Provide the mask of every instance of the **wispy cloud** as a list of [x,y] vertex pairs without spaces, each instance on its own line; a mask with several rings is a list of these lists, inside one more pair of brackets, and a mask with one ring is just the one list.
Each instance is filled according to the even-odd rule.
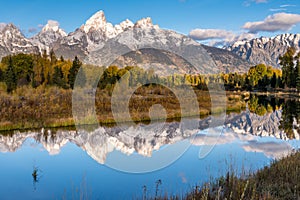
[[33,34],[38,32],[38,29],[34,27],[31,28],[30,29],[29,27],[28,32]]
[[257,4],[266,3],[269,1],[267,0],[248,0],[244,1],[244,6],[250,6],[252,2],[253,4],[255,2]]
[[288,10],[288,7],[294,7],[297,5],[287,4],[282,4],[284,5],[280,5],[279,8],[270,8],[269,11],[274,12],[284,11]]
[[190,142],[191,144],[195,146],[210,145],[218,145],[231,143],[237,138],[232,134],[224,134],[220,136],[209,135],[203,134],[197,134]]
[[42,24],[42,26],[38,25],[35,27],[31,27],[27,29],[22,29],[21,31],[25,36],[30,37],[31,37],[40,31],[43,26]]
[[284,8],[270,8],[269,11],[274,12],[282,11],[286,11],[288,9]]
[[253,0],[257,3],[267,3],[269,1],[265,0]]
[[280,8],[293,7],[297,6],[296,5],[288,4],[283,4],[285,5],[280,5]]
[[195,40],[201,41],[210,40],[209,45],[212,46],[222,46],[230,44],[235,42],[239,40],[247,39],[251,39],[255,37],[256,36],[255,34],[242,32],[243,33],[235,33],[235,32],[222,29],[195,29],[191,31],[190,30],[189,37],[190,37]]
[[293,26],[299,23],[300,23],[300,15],[298,14],[293,14],[287,13],[281,12],[283,13],[278,13],[271,15],[267,16],[263,21],[249,22],[245,23],[243,27],[241,28],[248,30],[249,33],[257,33],[263,31],[267,32],[286,31],[290,30]]

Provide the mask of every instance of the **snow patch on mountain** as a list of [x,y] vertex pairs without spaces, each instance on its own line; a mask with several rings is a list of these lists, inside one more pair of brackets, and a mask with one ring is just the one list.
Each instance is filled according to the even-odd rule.
[[1,48],[0,58],[7,55],[17,53],[34,53],[38,52],[38,48],[33,45],[30,40],[26,38],[16,26],[12,24],[8,24],[4,26],[0,32],[0,50]]

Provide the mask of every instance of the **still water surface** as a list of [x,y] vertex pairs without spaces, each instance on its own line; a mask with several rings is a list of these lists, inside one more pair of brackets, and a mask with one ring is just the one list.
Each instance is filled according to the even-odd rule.
[[[169,195],[175,194],[182,195],[195,186],[219,176],[223,175],[229,170],[234,170],[238,173],[244,172],[252,172],[269,164],[273,160],[287,155],[300,146],[299,135],[299,115],[296,108],[300,108],[299,101],[295,100],[253,99],[249,104],[247,110],[240,113],[228,114],[224,126],[207,128],[206,124],[211,121],[211,117],[198,121],[198,129],[194,129],[182,134],[179,130],[181,125],[177,122],[155,124],[156,127],[160,127],[160,134],[154,131],[140,131],[139,126],[133,127],[100,127],[93,131],[82,130],[78,131],[70,130],[44,130],[12,133],[0,135],[0,196],[2,200],[17,199],[142,199],[143,196],[154,197],[156,192],[156,183],[161,182],[158,187],[158,194],[163,196],[166,192]],[[199,153],[203,147],[213,147],[208,155],[203,158],[199,158]],[[32,175],[35,169],[37,173],[37,178]],[[211,135],[210,132],[221,133],[216,135]]]

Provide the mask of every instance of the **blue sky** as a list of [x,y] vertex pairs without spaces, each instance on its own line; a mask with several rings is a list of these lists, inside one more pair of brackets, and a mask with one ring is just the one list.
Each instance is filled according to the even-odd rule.
[[[104,10],[107,20],[114,24],[119,23],[127,18],[134,22],[141,18],[149,16],[152,18],[153,22],[163,28],[175,30],[184,34],[189,34],[192,30],[199,29],[203,30],[193,35],[195,39],[205,40],[207,38],[210,40],[221,40],[225,38],[230,41],[234,36],[238,37],[241,33],[255,32],[255,36],[273,36],[284,32],[296,33],[300,33],[300,19],[300,4],[298,0],[238,0],[234,1],[218,0],[153,0],[149,1],[135,0],[126,1],[122,0],[25,0],[15,0],[5,1],[1,0],[0,15],[0,22],[8,23],[11,22],[18,26],[26,35],[31,35],[40,29],[41,25],[45,25],[49,19],[55,20],[59,22],[61,27],[67,32],[73,31],[86,21],[91,15],[100,10]],[[250,24],[252,29],[245,29],[245,23],[250,22],[264,21],[268,16],[272,17],[275,13],[298,14],[290,17],[298,18],[295,22],[291,22],[284,30],[259,30],[252,30],[255,24]],[[211,39],[207,34],[216,34]],[[217,30],[216,32],[212,31],[206,31],[206,29]],[[231,38],[225,35],[233,33]],[[283,18],[286,16],[277,16],[277,18]],[[288,17],[286,21],[291,21]],[[28,30],[31,30],[31,34]]]

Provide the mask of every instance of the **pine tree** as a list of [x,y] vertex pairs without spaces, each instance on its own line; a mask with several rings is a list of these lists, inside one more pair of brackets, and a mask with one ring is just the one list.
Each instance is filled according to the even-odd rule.
[[2,70],[0,68],[0,81],[1,83],[4,79],[4,75]]
[[52,85],[53,81],[52,83],[52,79],[49,71],[47,74],[47,83],[48,85]]
[[63,62],[65,61],[63,56],[61,54],[60,61]]
[[76,55],[75,58],[73,61],[72,68],[71,66],[70,71],[68,77],[68,83],[72,89],[74,88],[74,84],[75,84],[76,77],[80,68],[82,65],[82,64]]
[[45,81],[44,66],[42,66],[40,74],[41,80],[40,84],[43,84]]
[[59,87],[65,88],[66,87],[66,83],[64,79],[62,69],[56,66],[54,69],[53,79],[52,82],[53,84],[58,86]]
[[296,69],[296,87],[298,92],[300,92],[300,54],[299,52],[297,57],[298,61],[297,59]]
[[272,88],[276,88],[277,86],[277,80],[276,73],[273,73],[273,75],[271,81],[271,86]]
[[7,86],[7,92],[10,93],[15,89],[16,89],[16,76],[14,70],[11,56],[10,55],[9,60],[7,68],[5,75],[5,82]]
[[280,64],[282,67],[282,76],[283,82],[286,88],[287,87],[292,87],[295,80],[294,75],[294,57],[293,57],[296,51],[297,50],[293,47],[290,47],[284,55],[279,57],[280,63]]
[[47,52],[46,49],[44,49],[42,54],[42,58],[45,60],[49,59],[48,58]]
[[57,61],[57,59],[53,49],[51,49],[49,55],[50,53],[49,57],[50,55],[50,60],[51,66],[55,65]]
[[31,85],[33,88],[36,88],[38,85],[35,78],[35,72],[33,72],[33,76],[32,80]]

